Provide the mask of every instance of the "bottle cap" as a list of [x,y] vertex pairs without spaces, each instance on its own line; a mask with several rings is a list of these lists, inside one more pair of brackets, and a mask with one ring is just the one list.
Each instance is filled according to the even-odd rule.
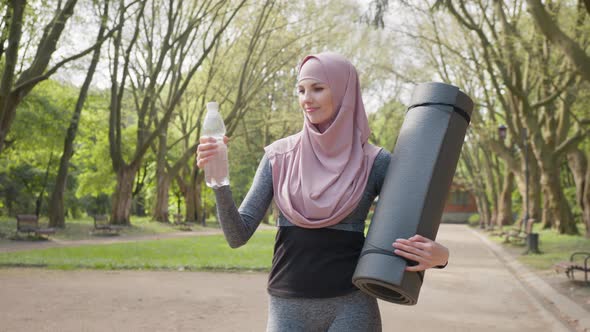
[[217,111],[219,110],[219,106],[217,102],[211,101],[213,102],[208,102],[206,106],[208,111]]

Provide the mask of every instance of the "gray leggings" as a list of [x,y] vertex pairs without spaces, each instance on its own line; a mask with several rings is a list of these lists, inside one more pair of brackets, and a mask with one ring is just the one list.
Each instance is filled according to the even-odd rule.
[[342,331],[349,332],[381,332],[381,319],[376,299],[360,291],[356,291],[350,294],[338,297],[313,299],[303,298],[284,298],[270,295],[267,328],[267,332],[338,332]]

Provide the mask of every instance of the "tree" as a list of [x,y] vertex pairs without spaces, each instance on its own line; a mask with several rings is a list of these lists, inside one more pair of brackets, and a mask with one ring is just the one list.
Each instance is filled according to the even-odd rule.
[[105,0],[103,6],[101,18],[101,22],[96,41],[97,46],[94,50],[84,83],[80,89],[79,94],[71,120],[65,136],[63,152],[60,161],[59,168],[49,203],[49,226],[62,228],[65,227],[65,208],[64,199],[66,188],[70,163],[71,158],[74,152],[74,143],[78,130],[79,122],[84,104],[100,58],[101,47],[107,28],[106,24],[108,19],[109,5],[109,1]]
[[[238,203],[245,196],[265,146],[274,140],[289,134],[300,128],[302,118],[293,116],[294,112],[293,83],[295,79],[295,63],[306,52],[311,52],[312,40],[319,45],[337,44],[334,33],[328,38],[328,31],[348,31],[345,26],[333,19],[334,15],[324,10],[311,24],[307,18],[307,10],[317,13],[314,8],[331,8],[348,13],[347,7],[329,5],[329,1],[321,2],[289,3],[274,1],[264,1],[258,5],[245,8],[245,13],[235,20],[226,39],[216,46],[206,64],[207,72],[199,76],[192,96],[184,99],[193,103],[185,108],[180,119],[185,122],[192,117],[190,124],[178,124],[182,137],[188,137],[186,130],[194,128],[190,142],[183,143],[183,153],[191,147],[200,135],[200,122],[206,101],[215,100],[220,102],[221,111],[224,116],[228,134],[231,138],[230,149],[230,173],[234,198]],[[202,185],[202,173],[191,160],[190,164],[185,163],[175,179],[185,198],[186,218],[190,222],[201,219],[205,209],[202,198],[212,193]]]
[[[463,60],[459,65],[474,77],[479,77],[479,83],[473,92],[482,92],[484,97],[480,100],[486,107],[487,125],[480,127],[482,143],[489,146],[507,165],[504,184],[510,183],[509,173],[514,173],[520,191],[524,198],[524,166],[528,164],[531,171],[529,177],[532,187],[526,200],[532,203],[527,215],[539,220],[541,196],[544,200],[543,225],[554,227],[562,233],[577,234],[575,222],[560,182],[560,168],[565,158],[589,134],[583,129],[587,119],[577,119],[571,110],[576,105],[579,94],[575,87],[579,82],[578,73],[588,66],[587,55],[575,48],[578,42],[583,44],[588,32],[582,26],[585,14],[580,5],[575,16],[569,2],[552,8],[552,13],[556,19],[562,11],[564,17],[577,17],[574,23],[557,27],[571,30],[570,37],[555,29],[556,21],[547,21],[548,16],[543,16],[539,1],[527,0],[532,16],[523,15],[525,6],[522,1],[506,3],[502,1],[457,1],[437,0],[426,10],[435,13],[444,8],[464,30],[454,33],[465,42],[453,45],[449,37],[454,34],[436,34],[437,19],[449,26],[443,17],[438,16],[430,24],[436,31],[428,40],[428,50],[439,67],[441,78],[457,80],[458,75],[448,73],[449,64],[437,55],[444,53]],[[508,126],[509,140],[503,142],[493,138],[495,130],[500,119]],[[561,53],[553,52],[549,41],[559,43],[565,50]],[[533,20],[542,25],[543,35],[536,34]],[[382,5],[373,7],[385,11],[389,1],[379,1]],[[531,152],[525,162],[522,153],[526,148]],[[502,199],[507,200],[508,194],[503,190]],[[527,140],[521,139],[523,133],[527,133]],[[571,61],[563,61],[565,53]],[[547,35],[552,33],[558,39],[553,39]],[[541,186],[538,190],[534,189],[537,184]]]
[[[72,0],[52,2],[55,7],[53,17],[44,27],[41,35],[36,44],[36,50],[31,60],[18,54],[22,44],[36,41],[37,31],[28,31],[27,35],[31,40],[22,41],[23,27],[28,19],[33,15],[26,15],[26,1],[18,0],[10,0],[4,8],[7,21],[0,25],[2,29],[0,33],[0,62],[4,62],[0,82],[0,154],[13,142],[7,136],[15,117],[17,107],[39,82],[47,79],[66,64],[84,56],[100,46],[100,44],[96,44],[65,58],[50,66],[51,61],[66,25],[73,13],[78,0]],[[113,30],[105,34],[104,38],[109,37]],[[7,48],[3,49],[6,42],[8,44]],[[19,70],[26,66],[24,70]]]
[[582,211],[582,219],[584,222],[586,231],[585,236],[590,238],[590,168],[588,164],[588,156],[580,149],[575,149],[568,154],[568,162],[573,174],[576,185],[576,200]]
[[[552,43],[556,44],[574,65],[586,82],[590,82],[590,57],[586,53],[583,46],[576,40],[570,37],[565,33],[562,30],[547,11],[545,5],[539,0],[527,0],[528,9],[536,24],[539,29]],[[580,4],[578,7],[578,22],[583,21],[585,14],[590,12],[590,4],[586,1],[586,13]]]
[[[129,225],[129,219],[134,179],[145,154],[158,137],[163,133],[189,83],[223,33],[245,2],[241,1],[234,6],[228,1],[216,1],[210,0],[199,4],[193,3],[187,4],[182,1],[154,1],[149,8],[144,1],[133,7],[119,6],[119,21],[127,23],[112,41],[111,70],[111,84],[109,132],[110,152],[113,168],[117,175],[117,186],[113,195],[112,204],[111,223]],[[124,96],[129,90],[133,93],[131,103],[135,113],[137,138],[133,147],[134,151],[129,161],[124,160],[124,147],[121,134],[124,126]],[[197,40],[203,42],[199,50],[196,46]],[[167,102],[157,104],[160,98]],[[125,19],[125,15],[131,15],[132,19]]]
[[59,152],[61,135],[67,127],[67,119],[69,115],[65,110],[72,108],[76,90],[70,86],[63,86],[54,80],[47,80],[38,85],[36,89],[19,106],[19,111],[13,125],[14,129],[11,134],[13,141],[13,146],[5,151],[4,158],[0,158],[0,173],[4,173],[7,181],[1,185],[6,191],[6,201],[11,207],[8,212],[10,216],[16,213],[47,213],[48,206],[45,193],[52,190],[53,184],[53,177],[56,167],[56,157]]
[[[563,99],[567,102],[555,108],[557,98],[566,94],[575,81],[570,71],[539,43],[537,37],[528,42],[522,35],[522,27],[517,30],[519,16],[517,12],[510,17],[506,13],[504,4],[498,1],[489,6],[484,2],[478,2],[478,15],[469,11],[464,2],[460,2],[458,9],[449,1],[445,1],[445,6],[460,24],[476,35],[484,52],[485,67],[493,82],[496,95],[502,106],[509,130],[515,137],[519,137],[522,130],[526,129],[530,138],[526,143],[530,145],[539,166],[541,182],[547,203],[546,210],[552,217],[545,222],[552,221],[553,226],[562,233],[578,233],[559,181],[559,166],[569,148],[578,143],[583,133],[579,130],[570,135],[566,125],[570,116],[568,104],[573,100],[570,96]],[[543,63],[527,60],[527,54],[534,54],[539,58],[547,58]],[[487,17],[486,11],[488,7],[498,19],[492,20]],[[547,107],[558,112],[547,111]],[[557,64],[551,67],[546,63]],[[516,12],[522,6],[517,6]]]

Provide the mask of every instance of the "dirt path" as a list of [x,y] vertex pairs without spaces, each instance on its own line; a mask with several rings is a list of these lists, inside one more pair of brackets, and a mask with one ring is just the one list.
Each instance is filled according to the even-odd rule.
[[0,331],[192,331],[259,331],[264,329],[266,304],[264,275],[243,273],[239,274],[200,272],[196,273],[139,271],[55,271],[39,269],[10,269],[0,271]]
[[[12,269],[0,269],[0,331],[197,331],[264,331],[267,316],[266,273],[159,272],[149,271],[58,271],[42,269]],[[452,253],[451,264],[444,270],[428,271],[418,304],[410,307],[380,302],[384,331],[519,331],[569,331],[561,321],[538,301],[483,242],[465,227],[445,226],[440,229],[438,238],[450,247]]]

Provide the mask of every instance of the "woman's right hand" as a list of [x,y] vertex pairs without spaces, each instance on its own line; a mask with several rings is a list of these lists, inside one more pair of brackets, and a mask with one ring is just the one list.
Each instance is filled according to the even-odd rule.
[[[217,151],[217,146],[216,139],[212,137],[206,137],[202,136],[204,137],[200,137],[199,142],[200,143],[197,148],[196,163],[198,168],[203,169],[206,163],[214,156]],[[224,136],[224,143],[227,145],[230,139],[226,136]]]

